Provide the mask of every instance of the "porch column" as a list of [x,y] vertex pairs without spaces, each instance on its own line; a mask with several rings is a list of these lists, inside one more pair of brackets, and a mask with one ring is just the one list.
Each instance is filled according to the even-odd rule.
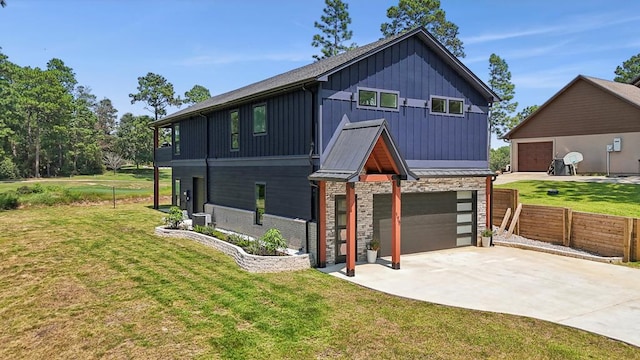
[[[493,219],[492,205],[493,185],[492,177],[487,175],[486,180],[486,190],[485,188],[486,196],[486,229],[493,229],[492,221]],[[493,245],[493,235],[491,237],[490,245]]]
[[392,223],[391,222],[392,254],[392,269],[400,269],[401,230],[401,195],[400,180],[397,176],[392,181],[392,213],[391,217]]
[[159,206],[159,169],[157,163],[156,153],[159,146],[159,140],[158,127],[154,127],[154,146],[153,151],[154,173],[154,199],[153,208],[158,210]]
[[356,250],[355,246],[356,230],[356,218],[355,195],[355,184],[351,182],[347,182],[346,185],[347,218],[347,235],[346,268],[346,275],[350,277],[355,276],[355,262]]
[[318,199],[319,203],[318,222],[317,226],[319,227],[318,252],[318,268],[326,268],[326,181],[318,181]]

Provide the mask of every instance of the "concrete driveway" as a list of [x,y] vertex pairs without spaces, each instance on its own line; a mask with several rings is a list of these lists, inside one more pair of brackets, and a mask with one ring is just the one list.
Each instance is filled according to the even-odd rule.
[[589,176],[585,175],[565,176],[553,176],[549,175],[545,172],[517,172],[513,173],[507,173],[499,175],[493,183],[497,185],[523,180],[561,181],[590,182],[605,183],[628,184],[640,184],[640,176],[636,175],[628,176],[613,176],[609,177],[605,176]]
[[496,246],[491,248],[469,247],[401,256],[401,270],[391,270],[389,259],[379,259],[377,264],[357,264],[354,278],[345,277],[344,263],[321,270],[332,275],[372,289],[404,297],[452,306],[532,317],[582,329],[640,346],[640,270],[526,250]]

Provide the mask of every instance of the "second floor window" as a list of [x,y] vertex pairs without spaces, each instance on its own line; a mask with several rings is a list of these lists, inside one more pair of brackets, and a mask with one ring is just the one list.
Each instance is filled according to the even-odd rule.
[[391,90],[383,90],[368,88],[358,88],[357,93],[358,97],[357,102],[358,108],[367,109],[389,111],[399,111],[399,92]]
[[174,124],[173,127],[173,151],[175,155],[179,155],[180,153],[180,128],[179,124]]
[[432,96],[430,100],[430,112],[433,114],[445,114],[455,116],[464,116],[464,99]]
[[230,134],[231,150],[239,150],[239,114],[238,110],[230,111]]
[[261,134],[266,134],[266,104],[262,104],[253,107],[253,131],[254,135]]

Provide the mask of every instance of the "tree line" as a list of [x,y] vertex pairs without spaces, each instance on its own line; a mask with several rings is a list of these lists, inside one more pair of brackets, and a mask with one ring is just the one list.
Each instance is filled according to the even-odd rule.
[[0,180],[30,177],[47,177],[102,173],[106,166],[115,170],[126,161],[138,166],[153,161],[153,134],[149,126],[151,122],[166,114],[166,107],[198,102],[210,97],[209,91],[198,84],[185,93],[184,100],[174,94],[172,85],[162,76],[150,73],[138,79],[138,92],[130,95],[132,103],[143,101],[153,113],[154,117],[125,113],[118,119],[117,110],[109,98],[98,99],[91,91],[90,87],[78,84],[75,72],[60,59],[54,58],[47,63],[45,68],[18,65],[10,61],[8,56],[0,51]]

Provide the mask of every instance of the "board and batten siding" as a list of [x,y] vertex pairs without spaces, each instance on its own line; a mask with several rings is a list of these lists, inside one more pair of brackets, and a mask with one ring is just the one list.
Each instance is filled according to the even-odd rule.
[[255,211],[255,183],[266,183],[266,190],[265,213],[290,218],[311,219],[311,197],[312,191],[307,177],[310,172],[310,166],[268,166],[264,166],[213,166],[209,167],[210,185],[210,197],[209,202],[218,205],[251,211]]
[[[324,94],[346,92],[354,94],[352,100],[331,99],[324,95],[322,102],[322,145],[324,150],[343,116],[347,115],[352,122],[382,118],[386,119],[400,151],[407,160],[487,160],[487,120],[488,102],[476,89],[422,42],[415,38],[409,38],[358,62],[330,76],[328,82],[322,85]],[[391,111],[360,109],[357,105],[357,87],[363,87],[384,90],[399,91],[400,111]],[[465,113],[463,117],[454,116],[432,115],[426,106],[419,107],[415,106],[417,100],[426,105],[431,96],[439,96],[465,99]],[[405,98],[411,99],[413,106],[403,106],[402,101]],[[468,111],[469,104],[474,106],[473,112]]]
[[173,159],[179,160],[190,159],[203,159],[206,157],[207,147],[206,141],[207,123],[206,117],[196,116],[178,122],[180,131],[180,154],[173,154]]
[[[312,110],[312,95],[311,91],[297,90],[291,92],[233,107],[226,108],[208,114],[210,121],[209,131],[211,142],[209,153],[209,158],[236,158],[270,156],[286,156],[308,154],[312,136],[312,122],[311,118]],[[253,135],[253,107],[261,104],[266,104],[266,134]],[[230,134],[230,113],[234,110],[239,110],[240,138],[239,150],[231,151]]]
[[584,80],[579,80],[566,90],[559,96],[536,113],[511,135],[512,139],[548,137],[636,132],[640,132],[640,109],[596,86]]

